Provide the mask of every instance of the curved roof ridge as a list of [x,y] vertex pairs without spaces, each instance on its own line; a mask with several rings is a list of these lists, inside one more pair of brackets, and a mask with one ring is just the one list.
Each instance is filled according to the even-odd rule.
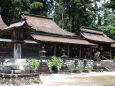
[[21,22],[17,22],[12,24],[6,28],[4,29],[8,29],[21,27],[27,22],[23,21],[19,21]]
[[97,31],[101,31],[102,33],[102,30],[95,28],[83,26],[82,25],[80,29],[84,29],[82,28],[93,30]]
[[8,27],[4,22],[1,15],[0,16],[0,30],[3,30]]
[[53,18],[44,16],[32,14],[22,14],[24,17],[24,15],[36,17],[44,18],[53,20]]

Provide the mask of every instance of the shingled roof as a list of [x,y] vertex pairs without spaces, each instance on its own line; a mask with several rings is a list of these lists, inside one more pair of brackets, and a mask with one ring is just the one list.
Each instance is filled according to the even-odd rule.
[[60,35],[75,36],[75,34],[62,29],[57,25],[56,24],[51,18],[43,17],[42,16],[30,15],[31,14],[27,15],[26,14],[22,16],[22,18],[23,20],[17,23],[12,24],[7,28],[6,29],[6,30],[10,30],[15,28],[22,27],[26,24],[28,26],[34,31],[46,32],[47,33]]
[[33,33],[32,37],[36,40],[44,42],[49,42],[56,43],[60,43],[73,44],[87,45],[94,45],[95,47],[95,44],[91,43],[90,43],[87,41],[83,39],[71,38],[62,37],[58,37],[54,36],[56,37],[52,36],[38,35],[34,35]]
[[0,30],[4,30],[7,26],[2,19],[1,14],[0,16]]
[[86,27],[81,27],[80,30],[80,32],[82,36],[83,37],[88,40],[91,41],[102,43],[115,43],[115,41],[108,37],[100,30],[98,30]]
[[[12,24],[8,27],[5,29],[3,30],[10,31],[8,30],[19,29],[28,29],[32,30],[30,31],[35,33],[31,33],[30,34],[30,35],[33,39],[37,41],[38,39],[38,41],[47,42],[62,43],[76,44],[87,45],[96,45],[91,43],[90,43],[87,41],[81,38],[80,38],[76,35],[75,34],[62,29],[57,25],[56,24],[51,18],[49,18],[33,15],[22,15],[22,21],[21,21],[17,23]],[[44,34],[40,35],[41,32],[44,33]],[[46,34],[51,34],[49,35],[51,36],[47,35],[46,37]],[[74,37],[74,39],[72,38],[70,37]]]
[[38,17],[35,16],[25,15],[26,21],[29,26],[31,26],[31,28],[37,31],[45,32],[54,34],[65,35],[74,36],[75,34],[64,30],[62,29],[57,25],[56,24],[51,18],[47,18],[36,16]]

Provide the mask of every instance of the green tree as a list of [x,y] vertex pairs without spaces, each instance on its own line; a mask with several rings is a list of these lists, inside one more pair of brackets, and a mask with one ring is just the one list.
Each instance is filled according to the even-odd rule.
[[[98,25],[101,25],[101,20],[102,19],[99,12],[102,10],[102,7],[100,7],[98,4],[100,2],[100,0],[93,0],[93,2],[92,5],[94,6],[91,9],[94,14],[93,21],[92,22],[91,25],[93,28],[96,28]],[[101,1],[103,1],[101,0]]]
[[115,9],[115,1],[113,0],[109,0],[111,1],[104,4],[105,7]]
[[89,26],[91,23],[93,19],[94,15],[94,14],[91,10],[92,6],[91,2],[92,4],[91,0],[56,0],[55,9],[54,15],[54,19],[58,25],[62,27],[63,29],[63,26],[66,30],[76,33],[80,27],[81,26]]
[[[103,3],[101,11],[103,11],[100,13],[103,13],[101,22],[102,24],[97,26],[98,28],[102,30],[105,34],[114,39],[115,39],[115,16],[114,12],[115,14],[114,5],[115,2],[112,0],[109,1],[111,2],[107,2]],[[112,7],[113,10],[111,10]]]
[[108,17],[107,15],[105,19],[103,19],[103,25],[97,27],[100,29],[107,35],[115,40],[115,14],[109,14]]
[[4,20],[7,24],[11,24],[11,22],[14,22],[19,21],[20,17],[20,15],[23,11],[23,13],[28,13],[40,15],[47,15],[47,14],[50,10],[51,7],[53,3],[53,0],[38,0],[40,1],[36,0],[0,0],[0,3],[1,13],[4,19]]

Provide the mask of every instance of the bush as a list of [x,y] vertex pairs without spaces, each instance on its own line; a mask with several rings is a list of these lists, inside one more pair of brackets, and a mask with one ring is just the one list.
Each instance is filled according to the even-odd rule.
[[54,66],[58,68],[56,69],[60,69],[62,64],[61,65],[62,59],[60,58],[55,56],[51,56],[49,61],[48,59],[46,62],[51,69],[53,68],[51,67],[55,67]]
[[84,68],[83,64],[79,64],[81,65],[78,65],[78,70],[81,72],[83,72]]
[[75,67],[74,63],[71,63],[67,65],[68,68],[71,73],[74,71]]
[[93,66],[89,65],[87,65],[87,70],[88,72],[92,72],[93,68]]
[[29,59],[29,65],[35,70],[39,67],[40,63],[39,61],[35,59],[31,59],[30,61]]
[[57,73],[58,71],[57,67],[56,66],[52,66],[51,69],[53,72],[53,73]]
[[34,80],[34,83],[40,83],[38,79],[36,78],[34,78],[33,82]]

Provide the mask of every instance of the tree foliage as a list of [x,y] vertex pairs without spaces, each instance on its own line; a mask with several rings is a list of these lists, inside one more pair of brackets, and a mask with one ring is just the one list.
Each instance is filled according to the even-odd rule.
[[100,29],[106,34],[110,37],[114,39],[115,39],[115,14],[110,14],[104,19],[103,20],[103,24],[100,26],[98,26],[99,28]]
[[77,31],[80,27],[80,26],[84,25],[82,26],[89,26],[91,23],[93,19],[94,15],[95,14],[91,11],[92,9],[93,8],[91,3],[93,2],[90,0],[56,0],[57,2],[55,5],[55,9],[54,18],[57,23],[58,24],[63,28],[64,28],[72,32],[77,32]]
[[104,4],[104,5],[106,8],[110,8],[115,9],[115,1],[113,0],[109,0],[111,1]]
[[50,0],[38,0],[40,1],[36,0],[0,0],[1,14],[2,14],[4,19],[5,19],[6,23],[9,24],[12,22],[15,22],[19,20],[20,19],[20,15],[23,11],[23,13],[28,13],[40,15],[47,15],[47,12],[51,10],[48,9],[50,9],[52,2],[53,4],[52,0],[48,1]]

